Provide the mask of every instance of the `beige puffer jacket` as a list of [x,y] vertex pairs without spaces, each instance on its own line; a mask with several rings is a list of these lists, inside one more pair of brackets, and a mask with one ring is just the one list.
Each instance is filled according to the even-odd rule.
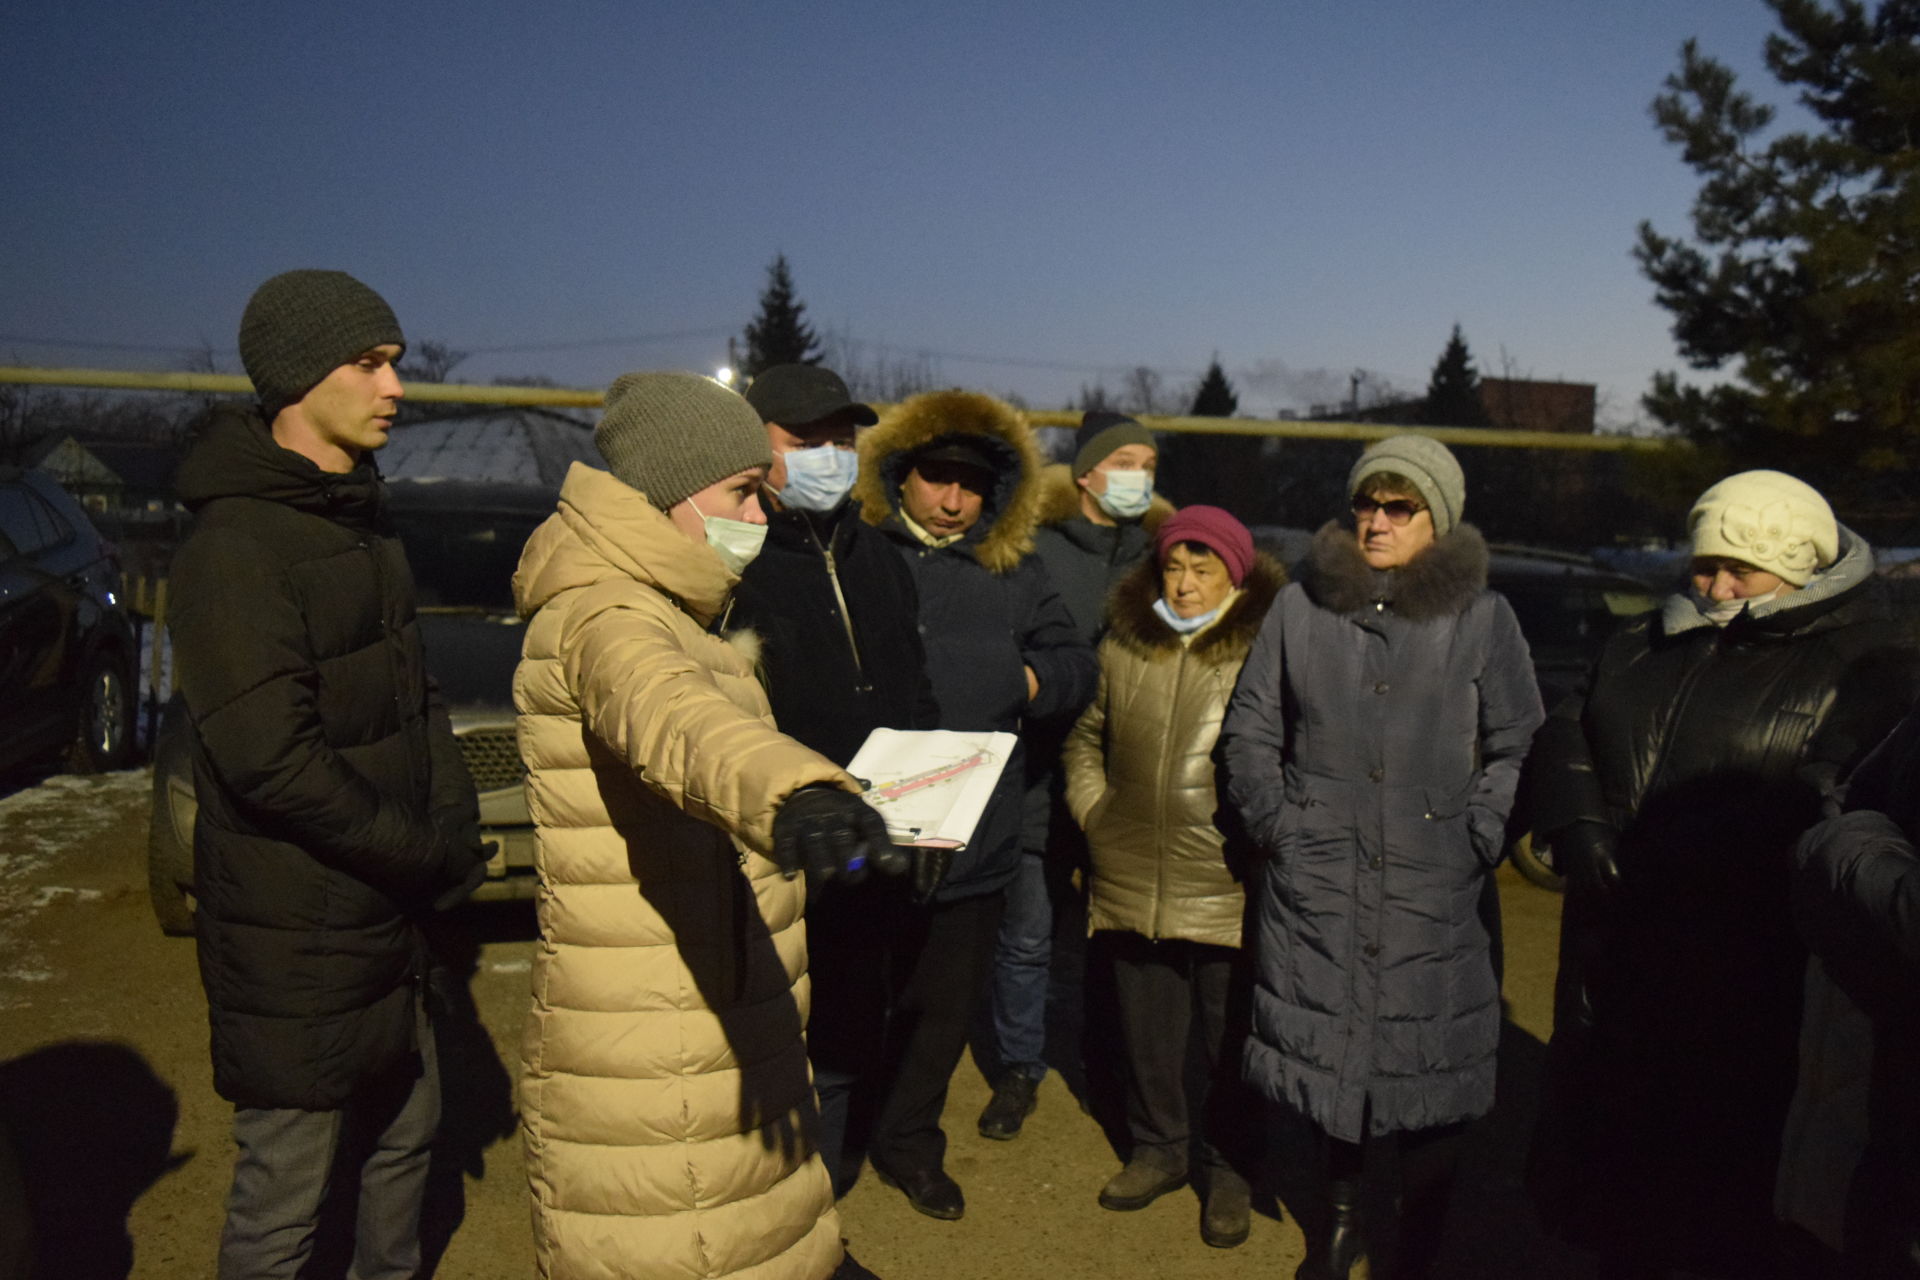
[[735,580],[711,550],[689,540],[635,490],[604,472],[574,464],[554,514],[530,538],[513,583],[519,612],[530,619],[514,688],[530,805],[538,829],[539,929],[519,1091],[540,1276],[567,1280],[646,1277],[820,1280],[836,1268],[843,1251],[828,1175],[812,1148],[814,1105],[803,1036],[808,998],[802,880],[785,880],[767,856],[775,807],[797,787],[822,782],[858,789],[834,764],[774,730],[750,652],[708,632]]
[[1212,754],[1234,684],[1260,625],[1287,576],[1279,563],[1261,555],[1222,618],[1186,643],[1152,611],[1161,591],[1160,566],[1149,558],[1119,583],[1110,599],[1110,628],[1100,647],[1101,677],[1097,695],[1069,734],[1063,753],[1067,805],[1089,840],[1091,867],[1089,930],[1126,930],[1154,939],[1179,939],[1237,948],[1240,944],[1245,893],[1226,863],[1224,838],[1213,821],[1219,808]]

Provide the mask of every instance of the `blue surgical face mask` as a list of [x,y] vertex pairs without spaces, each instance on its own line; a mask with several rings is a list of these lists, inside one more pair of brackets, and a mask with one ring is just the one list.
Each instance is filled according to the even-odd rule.
[[1106,472],[1105,491],[1095,495],[1096,502],[1107,515],[1116,520],[1133,520],[1143,516],[1150,507],[1153,496],[1153,474],[1144,470],[1114,470]]
[[857,477],[858,459],[855,451],[830,445],[785,451],[786,484],[778,493],[780,502],[788,508],[820,513],[830,512],[837,508],[850,491]]
[[713,549],[729,572],[738,577],[759,554],[767,534],[767,526],[723,517],[707,516],[690,497],[689,504],[702,519],[705,543]]
[[1181,634],[1188,634],[1199,630],[1214,621],[1219,615],[1224,604],[1195,617],[1184,618],[1176,614],[1165,598],[1155,599],[1153,607],[1155,614],[1175,632]]

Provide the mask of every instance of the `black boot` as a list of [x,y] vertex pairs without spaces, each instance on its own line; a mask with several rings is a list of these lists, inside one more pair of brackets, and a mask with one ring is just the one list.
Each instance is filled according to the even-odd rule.
[[1328,1220],[1325,1231],[1310,1247],[1307,1256],[1296,1273],[1295,1280],[1349,1280],[1352,1268],[1366,1253],[1359,1206],[1360,1185],[1358,1180],[1336,1179],[1329,1185]]

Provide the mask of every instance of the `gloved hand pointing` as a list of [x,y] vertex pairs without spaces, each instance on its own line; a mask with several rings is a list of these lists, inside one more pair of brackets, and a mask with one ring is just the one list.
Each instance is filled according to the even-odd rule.
[[871,863],[888,870],[898,857],[879,814],[860,797],[835,788],[815,786],[796,791],[780,807],[773,822],[773,859],[789,880],[804,869],[815,884],[837,877],[854,883],[864,878]]

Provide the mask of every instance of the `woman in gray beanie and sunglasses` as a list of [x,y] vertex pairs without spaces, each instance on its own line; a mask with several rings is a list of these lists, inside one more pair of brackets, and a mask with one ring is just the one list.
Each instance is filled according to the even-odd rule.
[[[1246,1066],[1249,1082],[1272,1101],[1305,1118],[1320,1135],[1328,1193],[1319,1222],[1309,1220],[1302,1280],[1345,1278],[1362,1253],[1372,1253],[1374,1276],[1421,1274],[1444,1210],[1454,1132],[1492,1107],[1501,1007],[1485,914],[1523,759],[1543,715],[1526,644],[1507,601],[1487,589],[1488,550],[1476,529],[1460,522],[1465,481],[1454,455],[1430,437],[1407,435],[1380,441],[1365,451],[1348,476],[1353,523],[1328,522],[1265,618],[1230,704],[1222,735],[1230,801],[1266,859],[1248,887],[1256,984]],[[1361,1169],[1368,1144],[1396,1142],[1410,1174],[1397,1223],[1374,1222],[1370,1246],[1360,1230]],[[1413,1169],[1432,1165],[1436,1176],[1413,1179]]]

